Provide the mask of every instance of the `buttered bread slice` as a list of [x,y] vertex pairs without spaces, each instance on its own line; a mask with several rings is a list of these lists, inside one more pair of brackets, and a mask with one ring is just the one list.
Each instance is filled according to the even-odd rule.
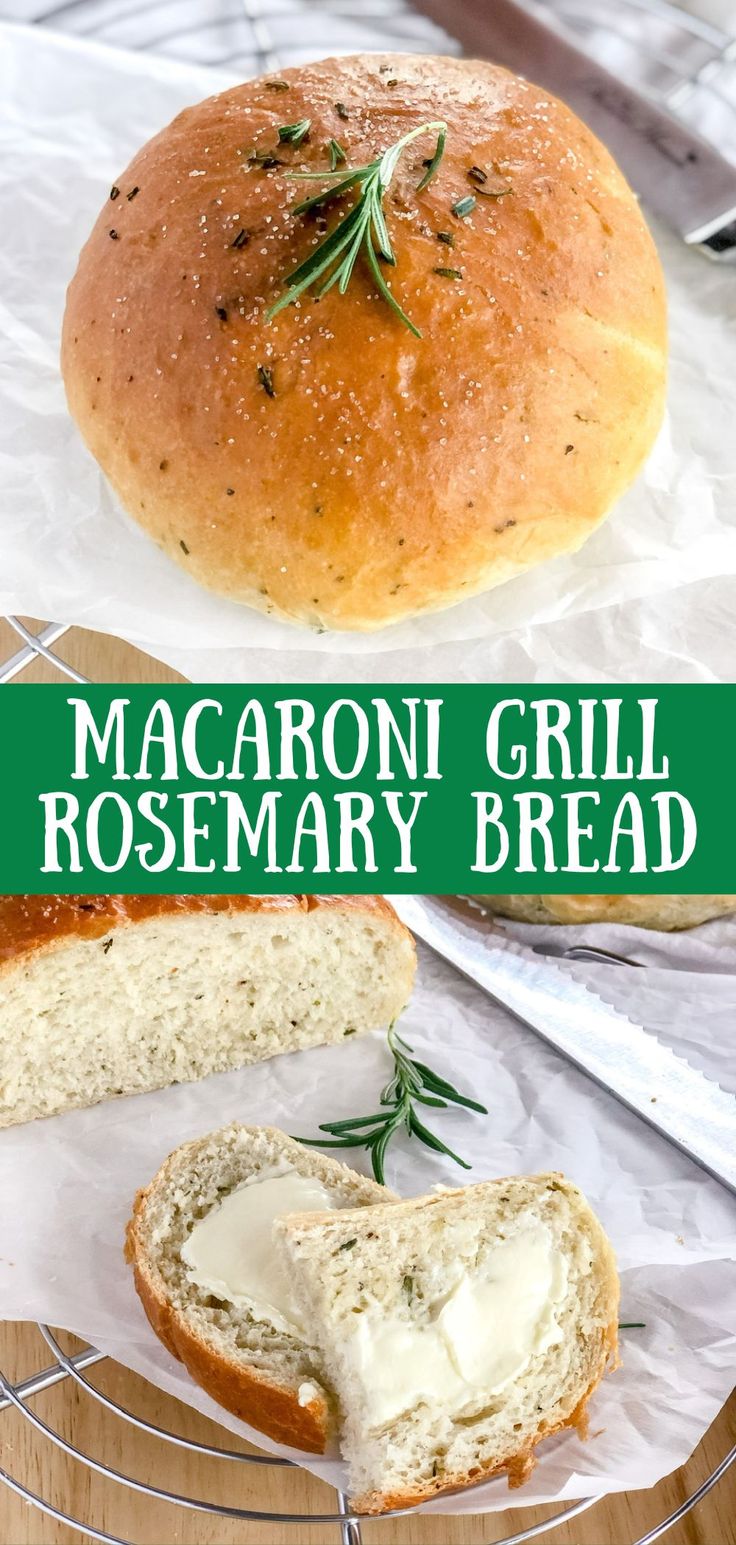
[[223,1407],[274,1439],[316,1453],[324,1449],[334,1410],[308,1320],[302,1313],[272,1239],[273,1220],[283,1213],[316,1209],[327,1216],[333,1209],[354,1209],[397,1200],[392,1192],[334,1160],[305,1147],[276,1129],[234,1124],[175,1149],[136,1200],[126,1239],[126,1257],[134,1270],[136,1288],[152,1327],[167,1349],[185,1365],[192,1378]]
[[616,1364],[619,1289],[612,1248],[598,1220],[577,1188],[560,1174],[492,1181],[385,1206],[324,1215],[281,1217],[273,1230],[304,1317],[321,1352],[326,1378],[335,1390],[342,1415],[341,1445],[349,1464],[354,1507],[368,1513],[415,1504],[506,1469],[511,1485],[520,1484],[533,1469],[535,1444],[563,1426],[583,1427],[586,1403],[609,1364]]

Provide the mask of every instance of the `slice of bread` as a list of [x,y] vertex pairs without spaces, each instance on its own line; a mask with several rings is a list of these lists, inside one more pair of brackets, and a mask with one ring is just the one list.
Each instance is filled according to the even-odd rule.
[[347,1035],[385,1027],[403,1010],[411,991],[415,968],[414,940],[382,897],[289,896],[11,896],[0,898],[0,1127],[121,1095],[142,1092],[244,1066],[280,1053],[342,1040]]
[[397,1201],[392,1192],[335,1161],[301,1145],[276,1129],[233,1124],[180,1147],[168,1157],[150,1184],[138,1193],[126,1237],[126,1258],[133,1268],[135,1285],[152,1328],[168,1350],[185,1365],[192,1378],[216,1401],[239,1418],[278,1441],[313,1452],[323,1452],[334,1415],[334,1402],[324,1382],[321,1358],[314,1344],[256,1317],[246,1306],[220,1300],[194,1282],[181,1254],[196,1223],[244,1183],[279,1167],[320,1181],[338,1208],[360,1209],[371,1204]]
[[273,1232],[291,1269],[295,1290],[311,1325],[342,1414],[341,1448],[349,1464],[353,1505],[367,1514],[415,1504],[506,1470],[511,1485],[521,1484],[533,1469],[535,1444],[561,1427],[583,1428],[586,1404],[608,1365],[617,1359],[618,1283],[613,1253],[602,1228],[581,1193],[560,1174],[493,1181],[385,1206],[335,1214],[292,1215],[275,1221]]

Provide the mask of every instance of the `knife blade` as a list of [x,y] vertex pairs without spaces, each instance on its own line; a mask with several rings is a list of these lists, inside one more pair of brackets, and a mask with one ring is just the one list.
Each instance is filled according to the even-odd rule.
[[485,56],[548,89],[570,104],[612,151],[632,185],[650,207],[691,244],[701,245],[711,258],[736,259],[736,168],[683,122],[614,75],[515,0],[454,0],[450,20],[445,0],[413,0],[417,7],[445,28],[450,24],[454,36],[470,54]]
[[404,923],[416,935],[499,1004],[736,1195],[736,1098],[675,1054],[644,1027],[612,1007],[581,982],[507,938],[484,918],[453,898],[402,895],[387,897]]

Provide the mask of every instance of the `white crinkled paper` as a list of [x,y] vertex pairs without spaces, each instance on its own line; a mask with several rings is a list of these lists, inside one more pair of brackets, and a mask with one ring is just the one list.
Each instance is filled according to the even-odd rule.
[[[578,946],[600,948],[642,965],[690,973],[697,983],[696,973],[736,973],[736,913],[732,913],[696,927],[677,932],[664,932],[612,922],[575,924],[527,924],[496,916],[492,924],[519,942],[530,946],[543,945],[555,952]],[[472,907],[482,907],[482,902],[470,897]],[[619,986],[627,977],[616,976]],[[732,1054],[736,1065],[736,1048]],[[636,980],[641,983],[644,979],[637,976]]]
[[[434,1186],[560,1167],[583,1188],[613,1239],[622,1272],[622,1320],[646,1321],[645,1330],[622,1332],[623,1367],[603,1383],[591,1404],[591,1441],[564,1432],[544,1444],[531,1482],[513,1496],[513,1506],[651,1486],[689,1456],[731,1390],[736,1356],[736,1201],[726,1190],[495,1006],[477,989],[422,948],[418,984],[402,1028],[419,1055],[489,1105],[488,1118],[458,1111],[433,1112],[437,1130],[474,1165],[469,1177],[444,1158],[404,1139],[389,1150],[386,1181],[407,1196]],[[196,1387],[149,1330],[122,1256],[123,1232],[136,1188],[147,1182],[173,1146],[233,1119],[278,1125],[295,1134],[314,1135],[319,1121],[365,1112],[388,1075],[388,1056],[379,1034],[273,1060],[245,1070],[0,1132],[0,1315],[38,1319],[75,1331],[154,1383],[270,1451],[285,1453],[342,1488],[346,1478],[340,1463],[279,1448],[226,1414]],[[664,1039],[731,1089],[736,1087],[733,1047],[736,976],[680,963],[678,937],[651,936],[659,964],[648,968],[565,966],[630,1015],[638,1014]],[[505,1480],[497,1479],[431,1505],[433,1510],[455,1513],[503,1510],[510,1502]]]
[[338,660],[342,679],[389,679],[410,669],[414,679],[441,678],[448,668],[460,679],[511,678],[529,657],[572,679],[589,680],[597,647],[623,677],[651,679],[651,660],[676,674],[682,653],[695,668],[703,661],[725,680],[736,672],[736,634],[720,621],[736,572],[736,479],[732,429],[736,408],[733,362],[736,298],[733,271],[707,262],[662,228],[657,232],[670,292],[672,356],[669,420],[641,478],[579,553],[555,560],[461,606],[366,636],[309,633],[208,594],[158,550],[121,511],[66,413],[58,366],[58,344],[65,289],[84,240],[112,182],[137,146],[185,105],[230,83],[231,76],[146,55],[119,52],[22,27],[0,28],[0,218],[4,234],[0,260],[0,612],[28,614],[120,634],[174,664],[194,679],[330,679]]

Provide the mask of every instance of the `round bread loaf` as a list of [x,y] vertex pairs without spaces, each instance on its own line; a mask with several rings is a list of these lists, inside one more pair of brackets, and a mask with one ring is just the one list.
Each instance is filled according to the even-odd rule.
[[475,897],[491,912],[524,922],[539,924],[621,923],[662,931],[673,931],[693,927],[720,916],[736,911],[736,895],[493,895]]
[[[633,194],[605,149],[571,111],[540,88],[484,61],[375,54],[329,60],[245,83],[186,111],[138,153],[111,191],[81,257],[68,293],[61,361],[71,410],[90,449],[130,514],[198,581],[225,596],[308,626],[368,630],[457,602],[581,544],[640,470],[661,422],[665,384],[666,321],[663,282],[656,251]],[[364,250],[343,295],[336,285],[318,301],[310,290],[268,320],[291,272],[313,253],[360,196],[355,189],[307,214],[294,214],[294,206],[330,181],[298,181],[287,173],[322,172],[341,153],[349,169],[370,163],[408,131],[440,120],[447,122],[446,153],[426,189],[418,189],[438,135],[427,131],[404,150],[383,204],[397,265],[380,270],[422,336],[417,338],[379,291]],[[279,128],[301,124],[303,135],[280,140]]]

